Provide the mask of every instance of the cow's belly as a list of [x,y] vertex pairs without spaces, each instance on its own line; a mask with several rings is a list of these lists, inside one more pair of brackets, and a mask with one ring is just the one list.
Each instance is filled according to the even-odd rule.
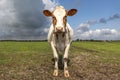
[[57,50],[61,51],[62,53],[64,51],[65,47],[65,43],[61,42],[63,43],[57,43],[56,46]]
[[56,36],[55,37],[54,41],[55,39],[54,43],[55,41],[55,45],[57,49],[57,50],[63,52],[65,48],[65,45],[66,39],[67,38],[63,37],[63,34],[59,34]]

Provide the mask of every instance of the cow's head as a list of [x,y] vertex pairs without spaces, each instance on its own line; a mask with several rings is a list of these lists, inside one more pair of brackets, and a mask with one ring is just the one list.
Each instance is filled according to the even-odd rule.
[[44,10],[43,13],[44,15],[48,17],[52,17],[53,19],[53,25],[55,29],[55,32],[65,32],[65,29],[67,20],[67,16],[74,16],[72,15],[76,14],[77,10],[76,9],[66,10],[65,10],[63,6],[57,6],[54,10],[53,12],[52,10],[52,12],[48,10]]

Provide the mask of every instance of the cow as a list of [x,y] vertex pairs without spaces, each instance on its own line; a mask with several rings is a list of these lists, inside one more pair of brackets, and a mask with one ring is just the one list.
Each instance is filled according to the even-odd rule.
[[64,72],[64,76],[67,77],[69,77],[68,66],[67,67],[68,59],[68,54],[70,46],[72,41],[73,35],[73,30],[70,26],[67,21],[67,16],[73,16],[75,13],[76,15],[77,9],[73,9],[67,10],[62,6],[56,6],[54,10],[52,11],[47,10],[43,10],[43,14],[48,17],[52,17],[52,23],[49,29],[48,36],[48,41],[50,44],[53,51],[54,58],[55,64],[54,69],[53,76],[58,76],[58,65],[59,57],[58,53],[61,52],[63,55]]

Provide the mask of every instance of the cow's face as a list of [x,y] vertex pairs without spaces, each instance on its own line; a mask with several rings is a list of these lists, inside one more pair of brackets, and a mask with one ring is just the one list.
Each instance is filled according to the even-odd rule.
[[50,15],[53,19],[53,23],[55,31],[56,32],[65,32],[65,29],[67,21],[67,16],[72,16],[78,11],[76,9],[72,9],[68,11],[64,9],[65,8],[61,6],[57,6],[53,12],[48,11],[50,10],[45,10],[43,11],[44,15],[49,17]]

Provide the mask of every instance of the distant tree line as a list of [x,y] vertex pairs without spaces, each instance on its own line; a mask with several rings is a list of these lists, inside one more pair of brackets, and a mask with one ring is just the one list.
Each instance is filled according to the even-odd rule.
[[0,42],[47,42],[47,40],[0,40]]
[[[0,42],[47,42],[47,40],[0,40]],[[85,41],[96,42],[120,42],[120,40],[96,40],[92,39],[88,40],[76,39],[77,40],[73,40],[73,42]]]
[[97,42],[114,42],[112,41],[116,42],[120,42],[120,40],[96,40],[92,39],[88,40],[77,39],[73,41],[76,41],[74,42],[84,41]]

